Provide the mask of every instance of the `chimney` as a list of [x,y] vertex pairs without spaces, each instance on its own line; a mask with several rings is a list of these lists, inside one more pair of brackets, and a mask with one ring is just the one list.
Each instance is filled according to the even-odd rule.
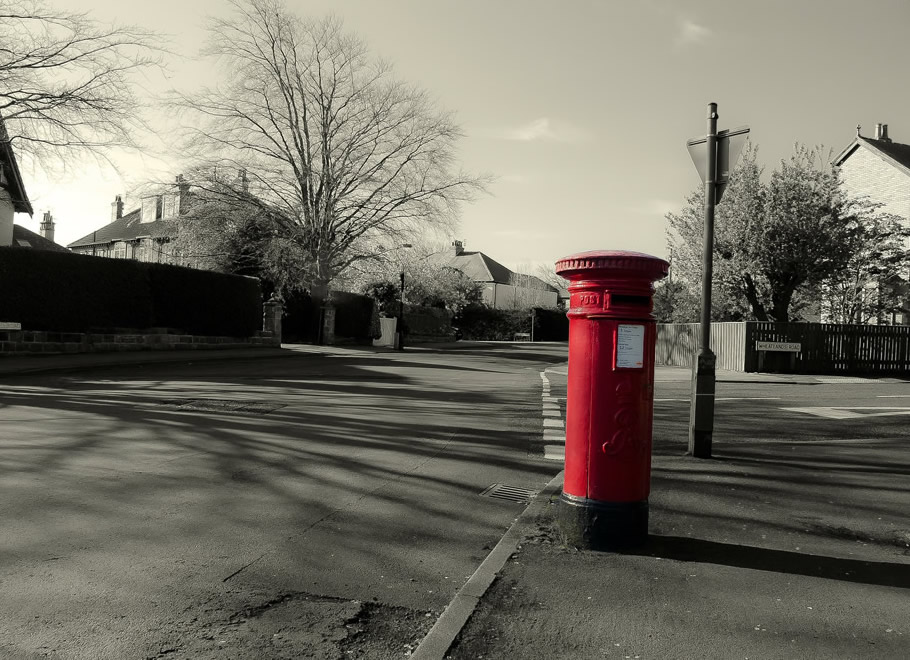
[[122,197],[119,195],[117,195],[114,202],[111,205],[112,208],[111,213],[111,220],[112,222],[119,219],[123,217],[123,206]]
[[891,142],[891,140],[888,136],[887,128],[887,124],[877,123],[875,127],[875,139],[885,142]]
[[48,210],[44,214],[43,219],[40,225],[40,235],[44,238],[54,243],[55,229],[55,224],[52,215]]
[[463,254],[464,250],[463,242],[459,240],[455,240],[452,244],[454,246],[454,250],[455,256],[459,256],[459,255]]
[[247,193],[249,188],[249,181],[247,175],[247,169],[238,169],[237,177],[235,178],[234,185],[242,191],[242,192]]
[[189,205],[189,184],[185,179],[183,174],[176,175],[176,185],[177,189],[175,215],[182,215],[187,212]]

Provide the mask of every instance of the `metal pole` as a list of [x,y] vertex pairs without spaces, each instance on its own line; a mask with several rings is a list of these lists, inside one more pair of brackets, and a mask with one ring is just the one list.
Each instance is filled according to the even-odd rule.
[[705,184],[705,224],[704,228],[702,302],[700,348],[693,370],[693,383],[691,400],[688,454],[698,458],[710,458],[713,432],[714,408],[716,385],[716,357],[710,348],[711,316],[711,301],[713,270],[714,218],[716,196],[717,142],[717,103],[708,103],[706,148],[707,152],[707,170]]
[[404,302],[405,274],[403,268],[400,274],[400,297],[399,312],[398,325],[399,335],[398,350],[403,350],[404,346],[403,306]]

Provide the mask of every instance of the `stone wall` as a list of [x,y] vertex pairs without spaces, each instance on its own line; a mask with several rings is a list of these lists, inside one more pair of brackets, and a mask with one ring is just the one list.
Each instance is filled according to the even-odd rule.
[[156,332],[136,333],[70,333],[14,330],[0,331],[0,355],[57,354],[158,350],[192,350],[267,347],[280,347],[280,338],[267,331],[260,332],[256,337],[246,338],[191,335],[171,333],[166,330]]

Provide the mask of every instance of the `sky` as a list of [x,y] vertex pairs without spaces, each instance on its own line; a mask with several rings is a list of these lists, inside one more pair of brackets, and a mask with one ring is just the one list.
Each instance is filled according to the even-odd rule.
[[[584,250],[631,250],[667,257],[665,213],[678,210],[700,180],[686,149],[685,140],[705,134],[708,102],[718,103],[719,129],[749,126],[767,172],[791,153],[795,142],[839,151],[849,144],[861,123],[863,135],[873,136],[875,123],[887,123],[891,139],[910,144],[910,89],[905,80],[910,44],[910,4],[904,0],[764,0],[751,2],[724,0],[521,0],[296,0],[287,4],[295,12],[316,18],[333,12],[378,55],[393,63],[398,78],[425,88],[444,109],[453,111],[465,134],[459,145],[459,160],[467,170],[496,176],[488,194],[462,209],[460,224],[450,236],[514,269],[527,270]],[[167,73],[142,81],[153,110],[155,98],[168,88],[192,89],[213,79],[197,52],[206,39],[206,16],[227,16],[230,7],[222,0],[68,0],[66,9],[83,11],[99,21],[137,24],[161,33],[169,50]],[[24,173],[36,216],[17,215],[16,222],[36,231],[44,210],[55,216],[57,243],[67,244],[108,223],[112,199],[142,181],[145,171],[166,172],[173,163],[131,154],[116,155],[119,172],[87,162],[71,167],[68,175],[48,183],[38,173]],[[126,198],[126,212],[138,206],[138,200]]]

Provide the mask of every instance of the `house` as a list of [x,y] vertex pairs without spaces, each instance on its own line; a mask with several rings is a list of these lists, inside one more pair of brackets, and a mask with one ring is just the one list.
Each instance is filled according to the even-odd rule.
[[21,174],[16,160],[11,141],[2,118],[0,116],[0,246],[8,246],[13,245],[14,235],[19,229],[14,224],[14,213],[26,213],[33,216],[33,210],[25,190]]
[[55,226],[51,212],[45,212],[40,227],[40,233],[37,234],[26,228],[19,225],[14,225],[11,245],[15,247],[29,248],[40,250],[64,252],[70,252],[66,248],[54,242]]
[[[881,211],[901,217],[906,222],[910,222],[910,145],[894,142],[888,135],[888,125],[879,123],[875,127],[875,138],[861,136],[861,126],[856,126],[856,135],[851,143],[834,159],[833,164],[839,169],[842,186],[849,197],[856,199],[865,198],[872,202],[881,204]],[[891,313],[890,324],[907,324],[910,320],[910,301],[904,301],[903,312]],[[874,286],[869,289],[869,295],[877,295]],[[878,322],[886,322],[885,318]]]
[[170,187],[142,197],[138,208],[124,214],[124,202],[119,194],[111,205],[110,222],[66,246],[72,251],[81,254],[114,258],[125,258],[148,262],[173,263],[177,260],[166,248],[173,228],[171,221],[186,213],[191,203],[192,194],[182,176],[178,174],[174,184]]
[[861,127],[857,126],[856,138],[834,159],[834,165],[839,169],[843,186],[850,197],[868,196],[870,200],[883,204],[882,211],[900,216],[910,221],[910,145],[897,143],[888,137],[888,124],[876,124],[875,138],[864,137],[860,133]]
[[453,244],[454,252],[447,255],[440,255],[438,262],[442,265],[457,269],[469,278],[483,286],[483,302],[494,309],[526,309],[530,307],[557,307],[559,290],[534,276],[516,273],[479,251],[465,251],[463,241],[456,240]]
[[[139,207],[125,214],[122,196],[118,194],[111,206],[109,223],[66,246],[75,253],[114,258],[124,258],[150,262],[186,265],[193,265],[168,246],[173,236],[176,221],[187,214],[200,199],[183,175],[177,175],[174,183],[142,196]],[[239,191],[248,192],[249,182],[246,169],[240,169],[229,185]]]

